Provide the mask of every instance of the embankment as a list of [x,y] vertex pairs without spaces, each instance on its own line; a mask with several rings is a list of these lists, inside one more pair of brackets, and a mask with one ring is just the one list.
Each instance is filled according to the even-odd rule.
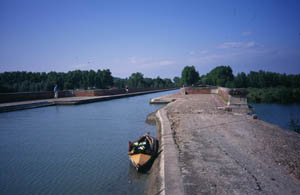
[[[244,107],[237,109],[225,109],[230,108],[220,95],[211,92],[210,94],[189,94],[185,95],[177,94],[156,98],[156,102],[171,102],[157,112],[157,116],[160,126],[161,153],[151,170],[150,179],[149,194],[271,194],[299,194],[300,190],[300,135],[294,132],[287,131],[263,121],[253,119],[248,113],[248,108]],[[235,102],[234,107],[239,103]]]

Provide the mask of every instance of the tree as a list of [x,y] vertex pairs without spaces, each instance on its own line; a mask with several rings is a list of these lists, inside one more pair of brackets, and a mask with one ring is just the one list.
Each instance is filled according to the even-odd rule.
[[231,86],[232,85],[231,83],[234,79],[234,74],[233,76],[232,70],[230,66],[219,66],[215,68],[206,75],[206,82],[208,82],[207,84],[219,86],[225,87],[227,84],[227,86]]
[[170,80],[172,79],[166,78],[164,80],[163,78],[164,84],[163,88],[164,87],[173,87],[174,86],[172,81]]
[[113,83],[114,87],[121,89],[121,88],[125,88],[126,82],[128,80],[124,79],[115,77],[113,79]]
[[238,73],[234,80],[234,86],[238,88],[247,88],[248,84],[247,86],[247,77],[245,73],[243,72],[239,73]]
[[102,80],[104,87],[104,88],[108,88],[113,86],[113,78],[109,69],[106,69],[102,71]]
[[146,87],[150,88],[153,87],[154,83],[153,84],[153,79],[151,78],[144,78],[144,82],[145,86]]
[[165,85],[165,83],[163,79],[162,80],[159,76],[155,79],[154,80],[154,88],[163,88]]
[[100,70],[98,70],[95,77],[95,84],[96,88],[100,89],[103,88],[102,73],[102,71]]
[[183,70],[181,75],[181,79],[184,85],[188,86],[189,85],[195,84],[199,79],[199,73],[196,71],[194,66],[185,66]]
[[144,78],[142,73],[138,72],[134,73],[129,77],[127,84],[129,88],[143,88],[144,86]]
[[94,70],[90,70],[88,74],[88,85],[90,88],[94,88],[95,87],[95,83],[96,73]]
[[80,86],[80,88],[87,89],[88,87],[88,82],[89,72],[87,71],[81,71]]
[[181,85],[181,81],[180,77],[175,76],[173,79],[173,80],[175,87],[180,87]]

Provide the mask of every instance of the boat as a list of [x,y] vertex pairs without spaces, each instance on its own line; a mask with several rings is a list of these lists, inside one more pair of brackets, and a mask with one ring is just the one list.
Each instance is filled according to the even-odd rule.
[[133,142],[133,143],[129,141],[128,144],[128,152],[129,158],[132,164],[138,172],[143,172],[148,171],[158,154],[159,144],[158,140],[150,135],[148,132],[147,134],[141,137],[137,140]]

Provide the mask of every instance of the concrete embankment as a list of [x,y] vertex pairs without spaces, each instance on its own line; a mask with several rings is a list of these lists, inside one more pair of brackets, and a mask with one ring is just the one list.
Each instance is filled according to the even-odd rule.
[[161,153],[151,170],[149,194],[264,194],[300,194],[300,135],[294,132],[285,130],[260,120],[256,120],[251,116],[247,114],[249,110],[245,109],[225,109],[227,104],[219,94],[200,94],[186,95],[174,94],[151,100],[157,102],[171,102],[157,112],[157,118],[160,129]]
[[55,98],[39,100],[24,101],[16,102],[4,103],[0,103],[0,112],[7,112],[20,110],[29,109],[48,106],[61,105],[73,105],[84,104],[109,100],[123,98],[141,95],[152,93],[162,92],[164,91],[175,90],[173,88],[169,89],[165,89],[148,91],[136,92],[121,94],[114,95],[100,96],[90,96],[70,97],[66,97],[54,99]]

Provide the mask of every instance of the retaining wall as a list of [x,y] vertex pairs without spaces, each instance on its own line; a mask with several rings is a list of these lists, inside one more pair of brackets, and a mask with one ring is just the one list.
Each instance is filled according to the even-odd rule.
[[[11,93],[0,93],[0,103],[12,102],[21,101],[34,100],[45,99],[49,99],[54,98],[54,92],[49,91],[47,92],[29,92]],[[71,91],[60,91],[59,93],[59,97],[69,97],[73,96]]]
[[218,87],[217,94],[219,94],[224,100],[228,102],[230,94],[229,96],[229,93],[230,89],[221,87]]
[[[96,90],[76,90],[72,93],[74,93],[74,96],[101,96],[114,95],[123,94],[127,93],[125,89],[100,89]],[[136,89],[129,89],[128,92],[129,93],[141,92],[150,91],[158,90],[163,89],[169,89],[167,88],[140,88]]]
[[[34,100],[45,99],[49,99],[54,98],[54,92],[49,91],[47,92],[31,92],[11,93],[0,93],[0,103],[14,102],[21,101]],[[77,90],[59,91],[59,97],[64,97],[83,96],[107,96],[112,95],[125,94],[127,93],[125,89],[99,89],[97,90]],[[141,88],[137,89],[129,89],[128,91],[129,95],[130,93],[143,92],[159,90],[168,89],[172,89],[170,88]]]
[[184,87],[180,89],[180,93],[183,94],[187,94],[185,95],[192,94],[210,94],[212,89],[214,88],[208,87]]

